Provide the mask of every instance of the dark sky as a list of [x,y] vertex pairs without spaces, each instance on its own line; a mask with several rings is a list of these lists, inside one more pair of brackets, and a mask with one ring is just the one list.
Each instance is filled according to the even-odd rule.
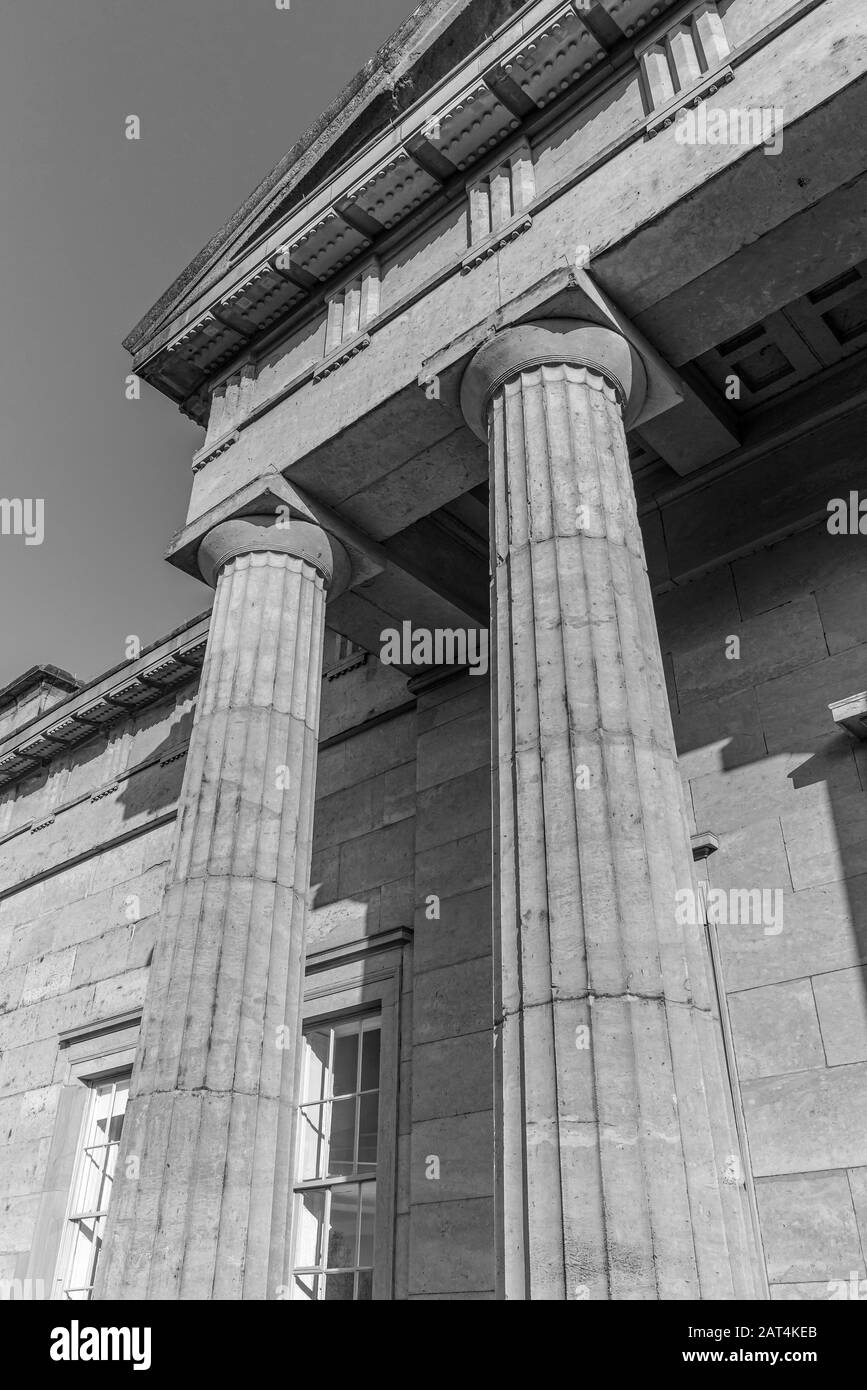
[[[278,10],[274,0],[0,0],[0,498],[44,499],[44,541],[27,546],[22,535],[0,533],[0,686],[35,663],[53,663],[88,679],[124,659],[126,638],[136,634],[144,646],[210,605],[210,591],[161,559],[169,538],[184,521],[191,480],[190,459],[204,435],[166,399],[144,384],[139,402],[126,401],[123,383],[130,365],[120,341],[296,139],[413,8],[413,0],[291,0],[290,11]],[[125,117],[140,117],[141,140],[125,139]]]

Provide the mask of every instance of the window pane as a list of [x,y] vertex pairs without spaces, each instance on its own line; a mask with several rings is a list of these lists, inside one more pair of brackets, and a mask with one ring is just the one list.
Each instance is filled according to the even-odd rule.
[[332,1113],[328,1168],[328,1176],[350,1176],[354,1171],[355,1125],[356,1099],[354,1098],[335,1101],[331,1107]]
[[111,1142],[117,1144],[120,1140],[129,1092],[129,1082],[125,1080],[116,1082],[113,1106],[113,1111],[109,1129],[108,1137]]
[[295,1264],[300,1267],[316,1266],[322,1262],[322,1239],[325,1217],[325,1191],[309,1191],[298,1195],[296,1202],[297,1239]]
[[315,1301],[317,1297],[318,1276],[313,1275],[296,1275],[292,1293],[292,1301]]
[[333,1094],[337,1096],[355,1093],[357,1089],[358,1032],[356,1024],[354,1032],[342,1035],[335,1035],[334,1044]]
[[102,1143],[106,1141],[111,1114],[111,1107],[114,1087],[112,1083],[94,1086],[93,1114],[92,1119],[92,1132],[88,1137],[88,1143]]
[[376,1185],[375,1181],[361,1184],[360,1229],[360,1238],[358,1262],[360,1266],[372,1266],[374,1262],[374,1246]]
[[84,1149],[80,1159],[80,1165],[72,1215],[98,1212],[102,1185],[102,1167],[106,1150],[101,1146]]
[[299,1181],[312,1186],[296,1194],[294,1211],[295,1271],[292,1299],[350,1301],[371,1299],[375,1240],[376,1182],[358,1182],[356,1176],[361,1171],[371,1180],[376,1172],[378,1143],[381,1020],[369,1014],[355,1019],[345,1019],[330,1026],[322,1024],[305,1033],[305,1098],[299,1107]]
[[353,1301],[353,1294],[354,1276],[351,1272],[341,1274],[330,1274],[325,1277],[325,1300],[348,1301]]
[[327,1088],[328,1066],[330,1043],[330,1029],[312,1029],[304,1035],[306,1063],[303,1100],[313,1101],[325,1098],[328,1093]]
[[105,1213],[108,1207],[129,1091],[129,1077],[92,1085],[89,1092],[84,1142],[78,1156],[71,1197],[70,1216],[61,1247],[61,1263],[57,1277],[61,1297],[79,1301],[90,1298],[101,1244]]
[[301,1131],[300,1138],[300,1169],[299,1180],[304,1181],[322,1176],[325,1160],[325,1127],[328,1122],[329,1103],[305,1107],[301,1110],[299,1121]]
[[330,1225],[326,1261],[327,1266],[333,1268],[353,1268],[356,1264],[357,1226],[359,1198],[359,1188],[357,1184],[341,1184],[331,1189]]
[[377,1157],[378,1119],[379,1095],[376,1091],[360,1096],[359,1144],[358,1155],[358,1171],[367,1172],[375,1169]]
[[381,1034],[379,1026],[374,1029],[366,1030],[363,1035],[363,1043],[361,1081],[361,1090],[377,1089],[379,1085],[380,1053],[380,1042]]
[[71,1255],[64,1283],[65,1288],[78,1290],[87,1288],[92,1284],[95,1267],[100,1245],[100,1221],[85,1220],[74,1223],[73,1243]]

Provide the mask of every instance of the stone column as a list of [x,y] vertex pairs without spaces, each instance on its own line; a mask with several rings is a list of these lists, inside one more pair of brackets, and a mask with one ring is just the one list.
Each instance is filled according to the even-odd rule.
[[497,1002],[499,1260],[502,1296],[520,1299],[708,1299],[757,1297],[756,1259],[744,1185],[730,1184],[739,1151],[703,926],[678,922],[676,890],[693,886],[690,841],[626,444],[626,428],[642,403],[647,381],[640,358],[619,333],[573,320],[551,320],[500,332],[475,354],[462,383],[462,406],[470,427],[489,442],[492,503],[494,804],[500,997]]
[[247,517],[221,524],[208,534],[199,550],[199,567],[216,594],[180,801],[175,845],[154,958],[96,1290],[101,1299],[269,1299],[288,1281],[293,1112],[301,1010],[326,588],[339,588],[349,575],[345,551],[312,523],[276,524],[273,517]]

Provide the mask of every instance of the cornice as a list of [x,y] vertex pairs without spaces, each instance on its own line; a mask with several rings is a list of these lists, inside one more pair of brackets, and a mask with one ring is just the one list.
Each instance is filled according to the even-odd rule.
[[[522,10],[435,86],[389,130],[379,129],[372,141],[290,211],[282,225],[268,227],[257,255],[255,239],[209,290],[210,309],[189,299],[185,322],[172,333],[162,329],[162,342],[136,357],[135,371],[174,399],[199,424],[207,415],[206,382],[246,343],[258,338],[282,316],[293,313],[311,293],[316,303],[326,283],[369,248],[372,239],[401,225],[439,192],[514,135],[524,120],[543,113],[611,63],[592,25],[592,8],[580,0],[538,0]],[[680,0],[620,0],[617,33],[628,50],[631,36],[666,14]],[[267,284],[268,295],[243,297],[243,286]],[[294,289],[283,288],[281,301],[275,276],[282,274]]]
[[197,678],[204,656],[210,620],[208,615],[196,620],[154,647],[135,661],[128,663],[101,677],[0,742],[0,788],[10,785],[33,773],[60,755],[93,739],[118,722],[164,700],[185,684]]

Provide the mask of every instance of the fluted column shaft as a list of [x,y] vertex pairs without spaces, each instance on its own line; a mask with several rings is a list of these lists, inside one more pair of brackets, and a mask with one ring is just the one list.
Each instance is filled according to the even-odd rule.
[[302,1002],[305,912],[309,879],[327,573],[305,556],[278,550],[276,529],[272,549],[224,546],[202,678],[180,800],[176,839],[154,957],[96,1295],[124,1299],[271,1299],[286,1279],[295,1077]]
[[690,841],[624,431],[622,382],[600,368],[579,361],[529,360],[525,341],[509,375],[506,333],[497,342],[486,404],[492,492],[494,807],[498,865],[498,1143],[502,1294],[519,1299],[688,1299],[756,1296],[754,1249],[745,1191],[722,1180],[738,1148],[703,929],[676,922],[676,891],[692,884]]

